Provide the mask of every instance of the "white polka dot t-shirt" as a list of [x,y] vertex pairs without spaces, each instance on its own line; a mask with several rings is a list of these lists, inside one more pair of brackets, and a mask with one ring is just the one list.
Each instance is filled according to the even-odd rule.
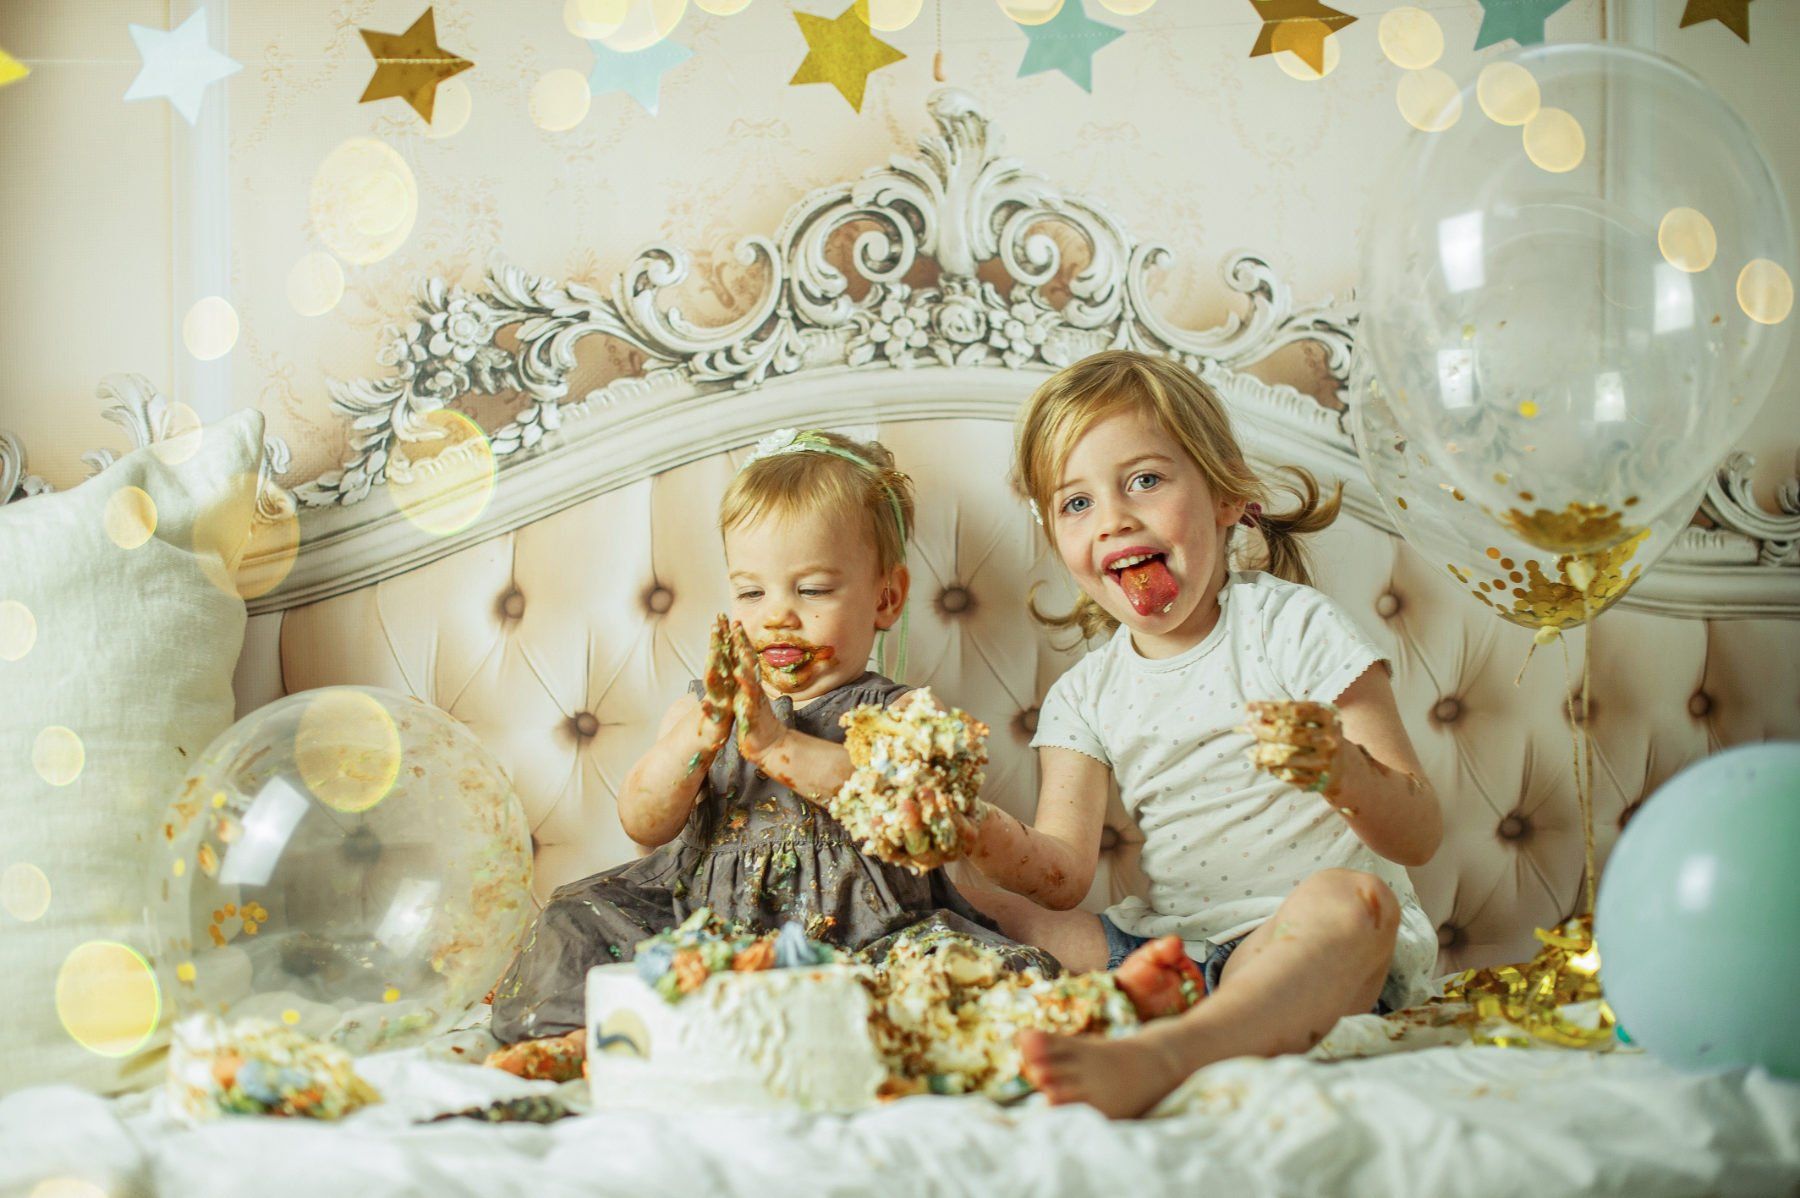
[[1299,881],[1322,868],[1344,867],[1381,876],[1399,898],[1403,917],[1384,999],[1395,1008],[1423,999],[1437,953],[1436,933],[1421,909],[1404,868],[1372,852],[1321,796],[1298,790],[1250,765],[1245,705],[1252,698],[1333,702],[1371,666],[1386,662],[1342,609],[1317,590],[1255,571],[1231,573],[1220,592],[1220,619],[1200,644],[1172,658],[1148,659],[1137,653],[1125,628],[1057,679],[1043,702],[1032,747],[1061,747],[1091,756],[1111,768],[1123,801],[1145,836],[1140,865],[1148,881],[1147,896],[1127,898],[1106,913],[1119,928],[1140,936],[1179,935],[1201,960],[1209,943],[1224,943],[1261,925]]

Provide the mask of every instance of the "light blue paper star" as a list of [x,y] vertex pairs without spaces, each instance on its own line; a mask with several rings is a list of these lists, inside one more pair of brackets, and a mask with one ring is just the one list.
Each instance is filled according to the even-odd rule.
[[616,91],[626,92],[647,112],[653,115],[658,112],[660,80],[663,74],[692,56],[693,51],[665,38],[642,50],[627,53],[617,52],[596,39],[588,41],[596,60],[588,79],[590,91],[594,96]]
[[1086,91],[1092,92],[1092,56],[1123,34],[1124,30],[1094,21],[1085,14],[1082,0],[1068,0],[1056,16],[1042,24],[1021,26],[1029,41],[1028,49],[1017,73],[1020,78],[1050,70],[1058,70]]
[[1544,43],[1546,39],[1545,23],[1548,17],[1567,5],[1571,0],[1478,0],[1483,10],[1483,17],[1475,45],[1479,49],[1509,39],[1514,40],[1521,47]]
[[145,63],[123,98],[127,101],[164,97],[192,126],[197,122],[206,87],[242,69],[240,64],[209,45],[207,10],[202,6],[177,28],[167,31],[131,23],[129,30]]

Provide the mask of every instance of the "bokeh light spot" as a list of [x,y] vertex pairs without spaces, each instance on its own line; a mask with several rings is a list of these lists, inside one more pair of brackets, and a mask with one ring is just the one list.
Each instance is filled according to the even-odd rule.
[[623,17],[614,31],[598,36],[600,40],[611,49],[621,53],[631,53],[648,48],[671,35],[685,14],[687,0],[627,0]]
[[1461,95],[1453,79],[1445,72],[1436,68],[1426,68],[1403,76],[1396,90],[1396,104],[1407,123],[1424,132],[1441,132],[1453,127],[1460,118],[1462,107]]
[[1715,259],[1717,251],[1717,236],[1713,226],[1705,215],[1693,208],[1677,207],[1665,214],[1658,227],[1658,246],[1665,260],[1678,269],[1691,274],[1706,270]]
[[343,271],[335,258],[324,252],[311,252],[298,259],[290,270],[287,280],[287,295],[291,305],[300,315],[310,317],[322,315],[336,307],[343,295],[345,282]]
[[26,862],[16,862],[0,873],[0,909],[22,922],[32,922],[42,917],[51,902],[51,886],[48,878],[38,866]]
[[1381,18],[1378,28],[1378,39],[1384,53],[1395,65],[1407,70],[1419,70],[1431,66],[1441,57],[1444,47],[1443,31],[1437,20],[1428,13],[1416,7],[1403,6],[1387,11]]
[[453,136],[465,128],[472,114],[472,92],[460,78],[454,78],[439,84],[433,107],[433,116],[427,131],[427,137],[434,140],[442,140]]
[[103,525],[107,536],[118,547],[129,550],[138,548],[151,538],[157,525],[157,510],[153,499],[141,488],[128,485],[121,488],[108,499],[103,515]]
[[309,210],[315,234],[338,259],[355,264],[369,264],[391,255],[409,236],[417,216],[418,192],[415,176],[403,157],[384,143],[371,138],[352,138],[339,145],[325,158],[313,178],[309,195]]
[[197,360],[208,361],[222,357],[234,347],[240,331],[239,317],[231,304],[221,296],[207,296],[195,302],[185,314],[182,327],[184,345]]
[[145,1043],[155,1028],[161,1013],[161,996],[153,971],[142,955],[129,946],[115,941],[97,940],[80,944],[64,961],[56,978],[55,999],[58,1015],[66,1032],[87,1050],[108,1057],[128,1057]]
[[563,12],[565,26],[574,36],[584,39],[600,39],[617,32],[624,22],[629,7],[628,0],[566,0]]
[[530,117],[539,128],[552,132],[560,132],[574,128],[587,116],[591,102],[591,92],[586,77],[571,69],[558,69],[545,74],[532,88],[529,101]]
[[997,0],[1001,9],[1009,18],[1022,25],[1040,25],[1053,19],[1060,13],[1065,0]]
[[76,780],[85,765],[85,750],[80,738],[72,729],[62,726],[50,726],[43,729],[35,739],[32,758],[34,768],[42,779],[53,786],[66,786]]
[[[1277,28],[1271,39],[1271,48],[1275,62],[1290,77],[1309,82],[1321,79],[1333,72],[1341,61],[1341,51],[1338,40],[1324,22],[1314,19],[1301,21],[1284,21]],[[1317,43],[1322,45],[1322,71],[1315,71],[1312,65],[1298,53],[1296,47]]]
[[1772,260],[1759,258],[1748,263],[1739,274],[1736,285],[1737,300],[1744,312],[1753,320],[1766,325],[1780,324],[1793,310],[1795,295],[1794,285],[1788,272]]
[[23,602],[15,600],[0,601],[0,661],[18,661],[31,651],[37,638],[37,624],[33,613]]
[[1579,166],[1585,155],[1585,134],[1577,118],[1566,111],[1555,107],[1543,107],[1524,125],[1523,140],[1527,155],[1534,164],[1549,173],[1565,173]]
[[402,759],[400,735],[386,709],[372,697],[358,690],[333,688],[322,691],[312,698],[300,717],[295,735],[295,764],[305,784],[319,800],[335,810],[353,814],[369,810],[384,799],[398,778]]
[[918,17],[923,7],[923,0],[870,0],[866,6],[858,5],[856,10],[875,31],[894,32],[904,29]]
[[1498,62],[1484,66],[1477,79],[1477,97],[1479,105],[1489,118],[1502,125],[1519,126],[1526,124],[1541,109],[1540,90],[1535,79],[1525,67],[1515,63]]
[[404,460],[397,452],[388,465],[388,490],[398,509],[416,526],[436,536],[450,535],[472,525],[486,508],[494,492],[496,468],[492,447],[484,431],[470,417],[446,408],[427,413],[422,422],[439,435],[434,439],[408,442]]

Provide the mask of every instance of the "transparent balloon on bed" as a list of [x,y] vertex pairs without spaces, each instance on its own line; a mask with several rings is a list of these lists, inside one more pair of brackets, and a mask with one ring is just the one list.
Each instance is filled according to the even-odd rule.
[[274,1019],[357,1052],[403,1046],[452,1027],[499,980],[533,914],[529,837],[524,812],[502,768],[474,735],[445,712],[409,697],[373,688],[333,687],[291,695],[253,712],[222,734],[198,759],[155,831],[160,857],[151,884],[154,965],[177,1018],[195,1012]]

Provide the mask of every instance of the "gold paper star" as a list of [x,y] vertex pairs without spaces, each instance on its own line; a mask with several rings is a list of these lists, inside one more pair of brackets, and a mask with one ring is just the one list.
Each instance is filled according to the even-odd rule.
[[1314,0],[1249,0],[1264,23],[1250,57],[1256,57],[1284,50],[1293,52],[1322,76],[1324,72],[1325,38],[1356,20],[1353,16],[1340,12]]
[[428,8],[403,34],[386,34],[365,29],[359,30],[378,65],[360,101],[364,103],[385,98],[402,97],[428,124],[431,120],[438,85],[475,64],[449,53],[437,44],[433,10]]
[[0,87],[16,82],[29,74],[29,68],[8,54],[4,49],[0,47]]
[[834,19],[797,12],[793,14],[808,45],[808,53],[789,84],[832,83],[856,111],[860,112],[868,74],[906,58],[901,51],[875,37],[869,23],[868,0],[857,0]]
[[1748,44],[1750,40],[1749,23],[1749,5],[1752,0],[1687,0],[1680,23],[1681,28],[1711,20],[1719,21]]

